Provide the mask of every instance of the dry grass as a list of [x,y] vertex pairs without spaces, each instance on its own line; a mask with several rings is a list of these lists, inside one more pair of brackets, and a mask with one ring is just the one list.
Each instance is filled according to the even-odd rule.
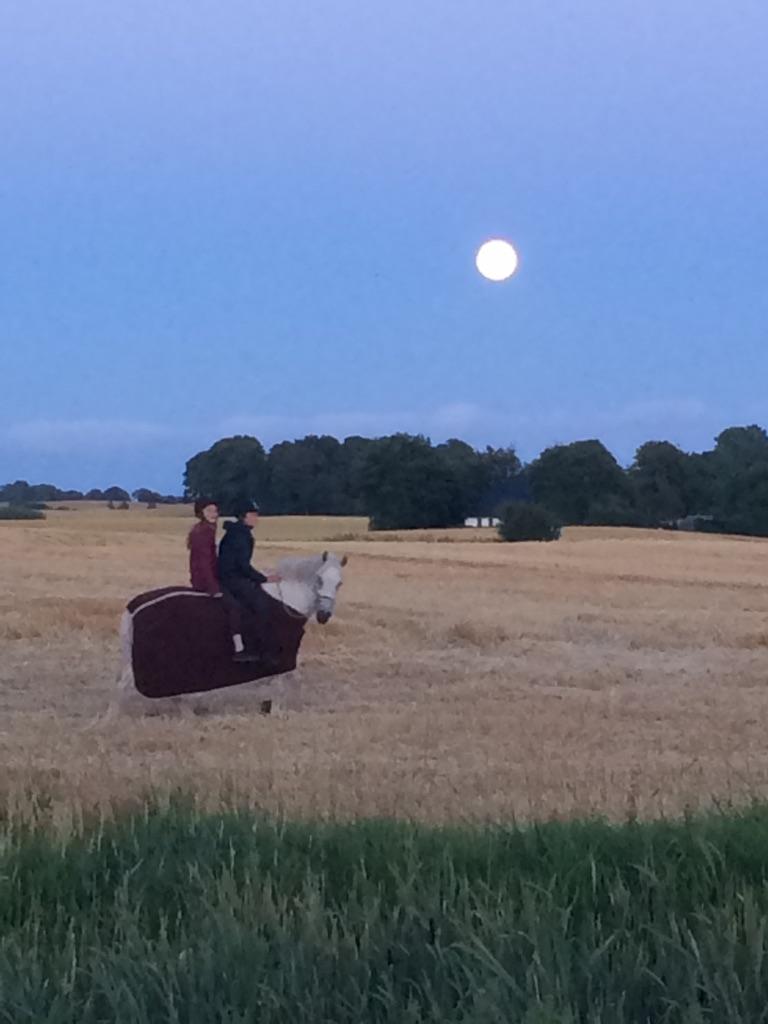
[[147,787],[192,786],[209,806],[234,792],[254,805],[296,814],[401,815],[432,820],[509,818],[602,811],[614,815],[672,813],[718,800],[740,800],[768,793],[768,753],[764,738],[768,709],[768,542],[626,530],[572,529],[555,545],[501,545],[486,531],[404,534],[397,540],[366,534],[363,520],[268,518],[260,525],[260,565],[270,565],[285,553],[333,548],[352,555],[336,618],[326,627],[310,628],[303,652],[306,709],[282,719],[256,715],[257,697],[245,687],[215,695],[207,718],[121,720],[105,728],[86,729],[109,702],[117,663],[116,623],[126,598],[152,586],[185,582],[184,534],[190,522],[188,508],[116,511],[86,505],[73,512],[50,513],[46,523],[0,523],[0,748],[4,789],[20,798],[41,789],[63,810],[137,796]]

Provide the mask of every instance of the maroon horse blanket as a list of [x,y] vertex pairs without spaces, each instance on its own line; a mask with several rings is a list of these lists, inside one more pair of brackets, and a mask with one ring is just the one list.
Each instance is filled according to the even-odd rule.
[[131,654],[136,689],[147,698],[159,698],[214,690],[288,672],[296,667],[298,653],[307,619],[269,596],[267,616],[259,621],[244,609],[242,617],[242,634],[247,650],[267,645],[277,661],[268,670],[258,663],[237,663],[232,660],[233,648],[229,618],[223,600],[190,589],[175,587],[152,591],[137,596],[127,606],[133,625]]

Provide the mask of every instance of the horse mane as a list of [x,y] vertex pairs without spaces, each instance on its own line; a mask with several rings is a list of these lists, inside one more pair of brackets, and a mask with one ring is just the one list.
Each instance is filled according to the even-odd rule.
[[336,560],[336,556],[329,554],[327,560],[324,560],[322,555],[306,557],[285,557],[278,562],[278,571],[284,578],[298,581],[303,583],[310,584],[325,561]]

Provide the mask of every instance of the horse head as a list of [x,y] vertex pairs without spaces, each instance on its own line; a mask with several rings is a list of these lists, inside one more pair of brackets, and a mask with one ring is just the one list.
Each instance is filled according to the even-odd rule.
[[348,560],[346,555],[341,559],[325,550],[316,575],[314,591],[315,597],[315,612],[318,623],[325,624],[329,621],[333,614],[338,591],[342,584],[342,570]]

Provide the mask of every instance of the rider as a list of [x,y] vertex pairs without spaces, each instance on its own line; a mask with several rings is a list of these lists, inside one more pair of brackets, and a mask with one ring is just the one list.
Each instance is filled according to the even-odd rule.
[[212,596],[221,596],[221,587],[218,576],[216,549],[216,530],[219,511],[216,502],[209,498],[200,498],[194,502],[194,512],[199,521],[190,530],[187,539],[187,546],[189,553],[190,580],[192,589],[210,594]]
[[[281,578],[278,574],[265,575],[252,567],[251,562],[254,545],[252,532],[259,520],[259,508],[254,502],[246,502],[236,509],[236,521],[224,523],[224,535],[219,546],[218,561],[218,574],[223,591],[243,607],[254,613],[260,618],[265,618],[268,599],[260,584],[268,582],[279,582]],[[240,633],[232,631],[236,652],[233,659],[237,661],[267,660],[265,652],[250,652],[245,650]]]
[[216,549],[216,530],[219,511],[217,503],[209,498],[200,498],[194,502],[194,511],[199,521],[189,532],[187,540],[190,564],[190,581],[193,589],[223,600],[228,615],[233,641],[235,657],[239,660],[252,660],[249,656],[245,655],[241,632],[241,609],[239,603],[231,597],[223,593],[218,574],[218,563]]

